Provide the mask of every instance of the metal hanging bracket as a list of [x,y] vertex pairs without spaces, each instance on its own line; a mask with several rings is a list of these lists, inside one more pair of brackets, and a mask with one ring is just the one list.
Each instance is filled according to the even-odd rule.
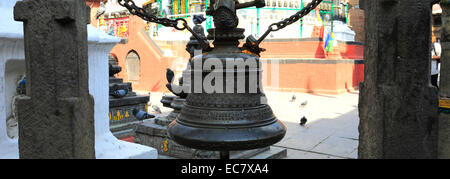
[[260,56],[261,51],[262,52],[266,50],[259,47],[260,44],[271,32],[280,30],[296,22],[306,15],[308,14],[320,4],[323,0],[314,0],[306,6],[295,14],[290,17],[283,20],[279,22],[271,24],[269,27],[262,36],[258,39],[257,39],[252,35],[248,36],[246,40],[246,43],[242,46],[243,51],[249,51],[259,56]]

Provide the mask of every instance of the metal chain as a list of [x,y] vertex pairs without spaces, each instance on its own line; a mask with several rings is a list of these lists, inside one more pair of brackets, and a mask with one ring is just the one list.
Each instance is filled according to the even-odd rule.
[[[187,24],[186,20],[182,18],[174,19],[176,20],[165,18],[160,18],[153,15],[142,8],[137,6],[132,0],[118,0],[118,3],[129,10],[131,14],[136,15],[143,19],[147,21],[156,23],[168,27],[173,27],[178,30],[183,30],[187,28],[186,26]],[[299,20],[304,16],[308,14],[320,4],[324,0],[312,0],[312,2],[310,3],[295,14],[290,17],[283,20],[279,22],[271,24],[266,32],[263,37],[267,36],[269,32],[277,31],[284,28],[288,25],[294,23]],[[183,26],[179,28],[180,21]]]
[[323,0],[312,0],[312,1],[299,11],[293,15],[279,22],[271,24],[267,30],[258,40],[258,44],[264,40],[270,32],[277,31],[284,28],[289,25],[296,22],[316,8]]
[[[130,13],[139,17],[146,21],[152,22],[155,23],[160,24],[167,27],[172,27],[178,30],[183,30],[187,28],[187,22],[185,19],[181,18],[175,19],[176,20],[165,18],[160,18],[153,15],[142,8],[137,6],[136,5],[132,0],[118,0],[118,3],[122,6],[128,9]],[[182,27],[177,26],[181,23]]]
[[[176,20],[165,18],[160,18],[153,15],[142,8],[137,6],[132,0],[118,0],[118,3],[122,6],[128,9],[130,13],[139,17],[146,21],[153,22],[168,27],[172,27],[178,30],[184,30],[186,29],[192,33],[201,44],[205,48],[210,46],[204,42],[199,37],[188,25],[186,20],[182,18],[174,19]],[[257,41],[254,45],[258,46],[260,42],[261,42],[267,37],[270,32],[277,31],[284,28],[289,25],[296,22],[309,13],[319,5],[323,0],[313,0],[299,11],[293,15],[279,22],[271,24],[267,30]],[[183,26],[181,27],[177,26],[180,24]]]
[[[183,30],[187,29],[197,40],[200,44],[204,51],[205,50],[210,50],[211,48],[206,40],[203,39],[196,33],[190,28],[186,20],[182,18],[174,19],[176,20],[165,18],[160,18],[155,16],[148,12],[144,9],[137,6],[135,4],[132,0],[118,0],[118,3],[122,6],[126,8],[127,8],[130,13],[139,17],[146,21],[155,23],[160,24],[167,27],[172,27],[178,30]],[[177,26],[181,23],[182,27]]]

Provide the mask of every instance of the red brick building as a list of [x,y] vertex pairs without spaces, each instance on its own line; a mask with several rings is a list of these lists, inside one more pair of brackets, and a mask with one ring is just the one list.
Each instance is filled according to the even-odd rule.
[[360,42],[364,42],[365,37],[364,28],[364,12],[363,10],[359,8],[359,0],[348,0],[349,6],[350,4],[349,13],[349,25],[352,30],[355,31],[356,34],[355,41]]

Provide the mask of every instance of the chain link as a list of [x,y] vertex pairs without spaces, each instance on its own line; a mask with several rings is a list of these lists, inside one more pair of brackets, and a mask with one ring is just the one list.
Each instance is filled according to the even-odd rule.
[[[119,5],[120,5],[124,7],[129,10],[130,13],[139,17],[146,21],[155,23],[160,24],[167,27],[172,27],[178,30],[182,30],[186,29],[186,27],[187,23],[185,19],[181,18],[175,19],[176,20],[165,18],[160,18],[153,15],[142,8],[137,6],[136,5],[132,0],[118,0]],[[183,25],[181,26],[183,27],[179,27],[179,24]]]
[[299,11],[293,15],[279,22],[271,24],[264,34],[259,38],[255,44],[255,45],[259,45],[270,33],[271,32],[280,30],[291,24],[296,22],[306,15],[308,14],[320,4],[323,0],[312,0],[312,1]]
[[[295,14],[281,21],[270,25],[268,30],[273,31],[277,31],[284,28],[289,25],[296,22],[306,15],[310,13],[310,11],[314,10],[323,0],[313,0],[311,3],[307,4],[307,6],[303,8]],[[276,26],[276,28],[272,28],[275,26]]]
[[323,0],[312,0],[312,1],[299,11],[293,15],[279,22],[271,24],[269,27],[262,36],[258,39],[257,39],[252,35],[251,34],[248,38],[247,36],[246,42],[243,46],[243,49],[252,53],[258,56],[260,56],[261,51],[262,52],[266,50],[264,49],[259,47],[260,44],[271,32],[280,30],[291,24],[292,24],[299,20],[303,17],[308,14],[320,4]]

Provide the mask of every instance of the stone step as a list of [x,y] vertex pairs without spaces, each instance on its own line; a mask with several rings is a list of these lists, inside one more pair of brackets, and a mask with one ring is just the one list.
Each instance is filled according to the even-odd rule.
[[270,147],[270,150],[268,150],[264,152],[258,154],[254,156],[249,158],[250,159],[282,159],[287,157],[287,149],[283,148],[275,147]]
[[130,91],[132,91],[132,84],[128,82],[126,83],[113,83],[109,84],[109,92],[111,93],[117,90],[124,89]]
[[109,79],[109,83],[123,83],[123,79],[121,78],[110,77]]
[[109,98],[110,108],[129,105],[143,104],[147,104],[149,100],[149,96],[145,95],[141,96],[131,96],[120,98]]
[[266,148],[261,148],[257,149],[242,151],[234,151],[230,152],[230,159],[248,159],[255,156],[259,155],[261,153],[266,152],[270,150],[270,147],[264,147]]
[[[230,155],[230,159],[282,159],[286,157],[287,155],[287,149],[275,147],[267,147],[269,148],[257,149],[256,150],[263,150],[254,154],[255,151],[254,150],[241,152],[234,155],[232,154]],[[177,158],[159,154],[158,157],[158,159],[179,159]],[[247,156],[246,157],[247,154],[251,154]]]

